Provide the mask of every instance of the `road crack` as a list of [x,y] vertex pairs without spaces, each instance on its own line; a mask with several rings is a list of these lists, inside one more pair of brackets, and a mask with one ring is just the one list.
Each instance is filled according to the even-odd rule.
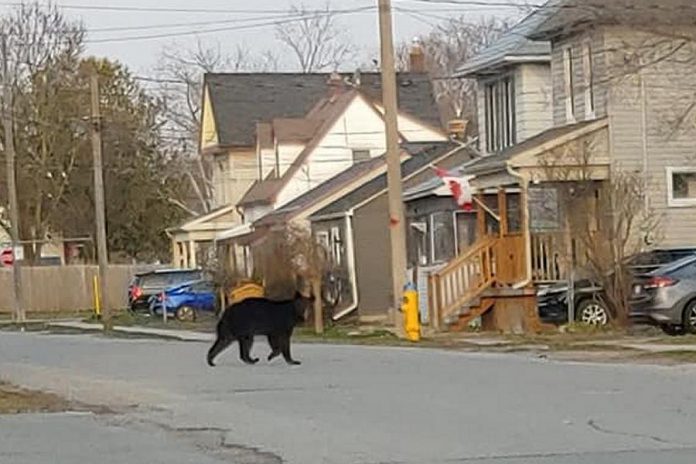
[[626,432],[608,429],[597,424],[595,420],[591,419],[586,423],[591,429],[597,432],[610,435],[624,436],[626,437],[646,439],[662,444],[685,447],[689,445],[668,440],[655,435]]

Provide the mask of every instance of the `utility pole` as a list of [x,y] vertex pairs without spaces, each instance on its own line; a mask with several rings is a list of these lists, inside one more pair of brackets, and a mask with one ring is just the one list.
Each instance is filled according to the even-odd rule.
[[405,218],[403,208],[401,167],[398,125],[398,111],[396,74],[394,52],[391,6],[391,0],[378,0],[380,32],[382,87],[387,151],[386,155],[387,165],[390,240],[391,244],[391,262],[393,285],[394,307],[393,315],[395,327],[398,334],[403,335],[404,331],[399,315],[406,278],[406,262]]
[[22,303],[22,286],[20,260],[17,251],[20,244],[19,209],[16,179],[16,156],[14,140],[14,117],[13,113],[14,101],[12,82],[9,73],[7,42],[7,34],[2,34],[1,40],[3,68],[3,97],[2,118],[4,129],[4,148],[6,160],[6,170],[9,206],[9,218],[11,225],[11,241],[13,261],[13,312],[16,323],[22,324],[26,321],[26,315]]
[[102,141],[101,137],[102,125],[100,110],[100,101],[98,75],[95,69],[91,77],[91,119],[94,177],[94,195],[97,241],[97,250],[99,269],[99,288],[98,297],[101,301],[103,327],[105,332],[109,332],[112,328],[111,309],[106,301],[108,256],[106,236],[105,204],[104,195],[102,152]]

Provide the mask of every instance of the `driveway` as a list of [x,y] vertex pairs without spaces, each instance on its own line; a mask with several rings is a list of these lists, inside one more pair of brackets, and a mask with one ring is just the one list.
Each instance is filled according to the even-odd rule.
[[[696,371],[690,367],[562,363],[518,355],[474,354],[432,350],[344,346],[297,345],[293,353],[305,364],[289,368],[280,361],[248,368],[238,361],[236,347],[223,354],[216,369],[205,366],[206,344],[149,340],[122,340],[88,336],[62,336],[0,332],[0,378],[34,389],[47,389],[71,399],[111,407],[116,414],[83,418],[104,427],[151,438],[150,446],[134,440],[133,449],[151,457],[159,446],[164,454],[172,450],[168,443],[187,449],[166,460],[171,464],[216,460],[245,463],[398,463],[591,464],[606,463],[647,464],[696,462],[696,404],[694,394]],[[110,434],[95,434],[95,447],[109,445]],[[265,359],[268,346],[259,340],[254,354]],[[55,453],[66,452],[76,444],[67,443]],[[7,462],[22,464],[19,452]],[[190,460],[190,453],[200,454],[200,461]],[[25,435],[32,433],[28,424]]]

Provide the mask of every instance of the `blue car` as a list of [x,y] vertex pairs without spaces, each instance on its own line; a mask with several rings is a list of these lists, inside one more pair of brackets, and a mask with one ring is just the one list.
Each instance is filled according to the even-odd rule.
[[214,282],[206,280],[198,280],[175,285],[167,287],[164,292],[164,305],[162,299],[162,294],[153,295],[150,299],[150,314],[157,316],[162,316],[162,309],[165,305],[167,309],[167,316],[172,315],[181,321],[195,321],[200,313],[207,313],[216,314],[218,305]]

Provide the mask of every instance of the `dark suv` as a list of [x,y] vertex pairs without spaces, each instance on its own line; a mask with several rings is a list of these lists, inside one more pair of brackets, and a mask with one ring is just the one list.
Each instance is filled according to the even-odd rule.
[[203,280],[203,271],[199,269],[163,269],[137,274],[133,277],[128,290],[128,309],[133,312],[149,312],[149,301],[150,297],[161,293],[167,288],[173,285],[182,284],[188,282]]
[[[578,321],[596,325],[606,325],[609,321],[611,312],[607,304],[601,284],[592,279],[585,278],[574,281],[574,290],[575,314]],[[679,248],[658,248],[629,257],[626,264],[634,275],[645,275],[665,265],[690,256],[696,256],[696,247],[683,247]],[[557,323],[568,323],[568,282],[560,282],[550,286],[540,288],[537,294],[540,318],[546,322]]]

